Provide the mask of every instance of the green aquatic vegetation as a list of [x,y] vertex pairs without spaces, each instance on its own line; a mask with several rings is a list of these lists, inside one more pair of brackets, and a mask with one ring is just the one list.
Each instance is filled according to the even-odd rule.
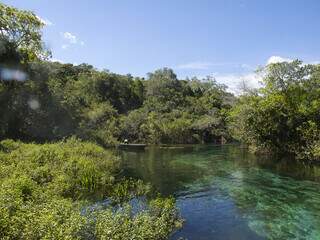
[[[266,236],[270,239],[318,239],[320,235],[319,229],[315,229],[314,226],[320,226],[319,215],[320,208],[314,199],[319,199],[320,195],[316,190],[318,186],[316,184],[294,181],[296,180],[286,177],[280,177],[274,174],[256,169],[253,169],[235,184],[231,184],[225,181],[221,184],[228,193],[235,201],[238,207],[243,211],[249,222],[249,227],[262,236]],[[265,183],[258,188],[254,186],[258,181]]]
[[320,208],[316,199],[320,199],[319,188],[318,184],[310,182],[297,181],[289,177],[282,177],[271,172],[254,167],[249,169],[244,166],[240,166],[229,161],[223,163],[215,162],[215,166],[216,170],[211,170],[201,179],[196,183],[191,184],[190,190],[197,191],[206,187],[213,187],[218,188],[224,198],[231,198],[243,216],[248,222],[248,227],[259,235],[268,239],[318,239],[320,235],[319,229],[314,228],[320,225]]
[[139,212],[132,217],[133,214],[130,206],[126,206],[115,213],[115,214],[110,210],[105,211],[97,216],[96,220],[95,231],[96,236],[100,239],[113,239],[117,240],[128,239],[166,239],[169,234],[171,233],[173,228],[180,228],[182,224],[182,221],[176,221],[177,216],[175,211],[172,211],[175,205],[175,201],[170,198],[166,199],[158,198],[150,202],[147,210]]
[[[129,209],[131,200],[140,196],[146,196],[151,187],[139,180],[125,179],[120,175],[119,158],[112,153],[94,144],[73,139],[52,144],[28,144],[7,140],[0,142],[0,166],[2,170],[0,176],[0,239],[140,239],[164,239],[179,226],[180,220],[173,199],[160,198],[155,200],[144,198],[146,208],[133,215],[129,210],[119,211],[123,209]],[[87,212],[83,210],[97,201],[107,199],[112,204]],[[123,238],[120,233],[126,233]],[[128,224],[118,224],[124,222]]]
[[20,143],[19,147],[9,152],[10,148],[16,147],[16,143],[10,145],[10,141],[3,141],[2,144],[6,150],[1,153],[2,162],[7,174],[6,178],[13,176],[26,175],[34,181],[42,185],[43,189],[53,192],[57,195],[75,198],[80,198],[84,195],[101,192],[106,194],[110,185],[114,182],[115,176],[119,170],[119,159],[111,153],[96,145],[89,143],[85,143],[72,139],[67,141],[54,144],[45,144],[41,145],[33,144],[26,144]]
[[38,203],[31,201],[18,204],[14,210],[6,207],[1,207],[0,211],[1,219],[1,231],[0,235],[1,239],[81,239],[81,231],[85,228],[86,222],[86,218],[80,215],[79,207],[76,207],[76,204],[67,199],[50,199],[42,203]]
[[143,183],[141,180],[125,179],[120,182],[115,184],[112,188],[110,195],[111,195],[110,199],[115,203],[127,202],[134,198],[141,196],[145,196],[151,193],[151,186],[148,184]]

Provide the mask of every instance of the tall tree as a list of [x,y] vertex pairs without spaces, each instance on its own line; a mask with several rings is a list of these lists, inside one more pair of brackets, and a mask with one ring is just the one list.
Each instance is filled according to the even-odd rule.
[[3,44],[6,42],[10,42],[15,49],[18,49],[22,57],[22,62],[26,62],[38,59],[43,59],[48,57],[49,53],[44,47],[44,45],[41,39],[41,30],[44,25],[43,21],[32,12],[30,11],[19,10],[13,7],[8,6],[4,4],[0,3],[0,45],[2,45],[1,49],[3,49]]

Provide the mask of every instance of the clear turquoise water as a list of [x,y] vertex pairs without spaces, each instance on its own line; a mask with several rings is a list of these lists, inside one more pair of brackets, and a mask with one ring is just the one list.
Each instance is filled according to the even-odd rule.
[[171,239],[175,240],[180,238],[201,240],[211,239],[320,239],[320,168],[301,164],[288,160],[280,161],[266,157],[258,158],[237,146],[233,145],[217,146],[174,146],[169,148],[151,147],[143,151],[129,150],[121,152],[124,160],[125,174],[132,177],[139,177],[154,185],[156,189],[165,195],[174,195],[177,199],[177,205],[185,222],[183,228],[172,235]]

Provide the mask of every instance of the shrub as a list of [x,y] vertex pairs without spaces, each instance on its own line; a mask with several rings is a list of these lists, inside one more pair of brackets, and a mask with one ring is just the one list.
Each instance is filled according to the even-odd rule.
[[[171,233],[177,226],[179,219],[173,199],[160,199],[153,201],[146,197],[150,190],[150,186],[138,180],[120,178],[119,158],[111,152],[91,143],[83,142],[73,138],[66,141],[52,144],[27,144],[8,140],[0,142],[1,147],[0,154],[0,166],[2,170],[0,176],[0,239],[7,239],[140,239],[163,239]],[[131,200],[141,196],[147,208],[134,214],[130,209]],[[99,207],[90,212],[84,210],[100,199],[110,203],[105,208]]]

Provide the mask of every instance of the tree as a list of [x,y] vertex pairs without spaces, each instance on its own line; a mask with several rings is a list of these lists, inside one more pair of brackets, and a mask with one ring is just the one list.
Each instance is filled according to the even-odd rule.
[[8,6],[4,4],[0,3],[0,45],[4,45],[6,42],[10,42],[15,50],[16,48],[22,57],[22,62],[24,63],[38,59],[45,59],[50,53],[44,49],[43,43],[41,39],[41,28],[45,25],[33,12],[29,11],[19,10],[13,7]]
[[313,67],[312,65],[304,65],[300,60],[296,60],[292,62],[288,62],[276,63],[271,64],[260,70],[265,73],[265,78],[264,76],[263,82],[265,86],[266,93],[270,93],[282,91],[283,92],[290,90],[290,88],[296,85],[302,84],[303,82],[308,80],[311,73],[312,73]]
[[299,158],[312,160],[319,157],[319,150],[320,114],[319,112],[320,100],[319,85],[320,87],[319,72],[319,66],[309,65],[304,64],[300,61],[278,63],[269,65],[264,68],[264,77],[263,82],[266,85],[257,92],[247,93],[239,98],[238,104],[232,110],[230,116],[230,128],[236,138],[240,140],[244,141],[257,150],[262,150],[274,153],[292,155]]
[[148,75],[148,79],[146,91],[147,91],[147,96],[151,96],[156,97],[162,99],[164,99],[168,97],[172,97],[173,93],[180,90],[181,89],[181,85],[172,69],[166,68],[161,69],[157,70],[153,73],[149,73]]

